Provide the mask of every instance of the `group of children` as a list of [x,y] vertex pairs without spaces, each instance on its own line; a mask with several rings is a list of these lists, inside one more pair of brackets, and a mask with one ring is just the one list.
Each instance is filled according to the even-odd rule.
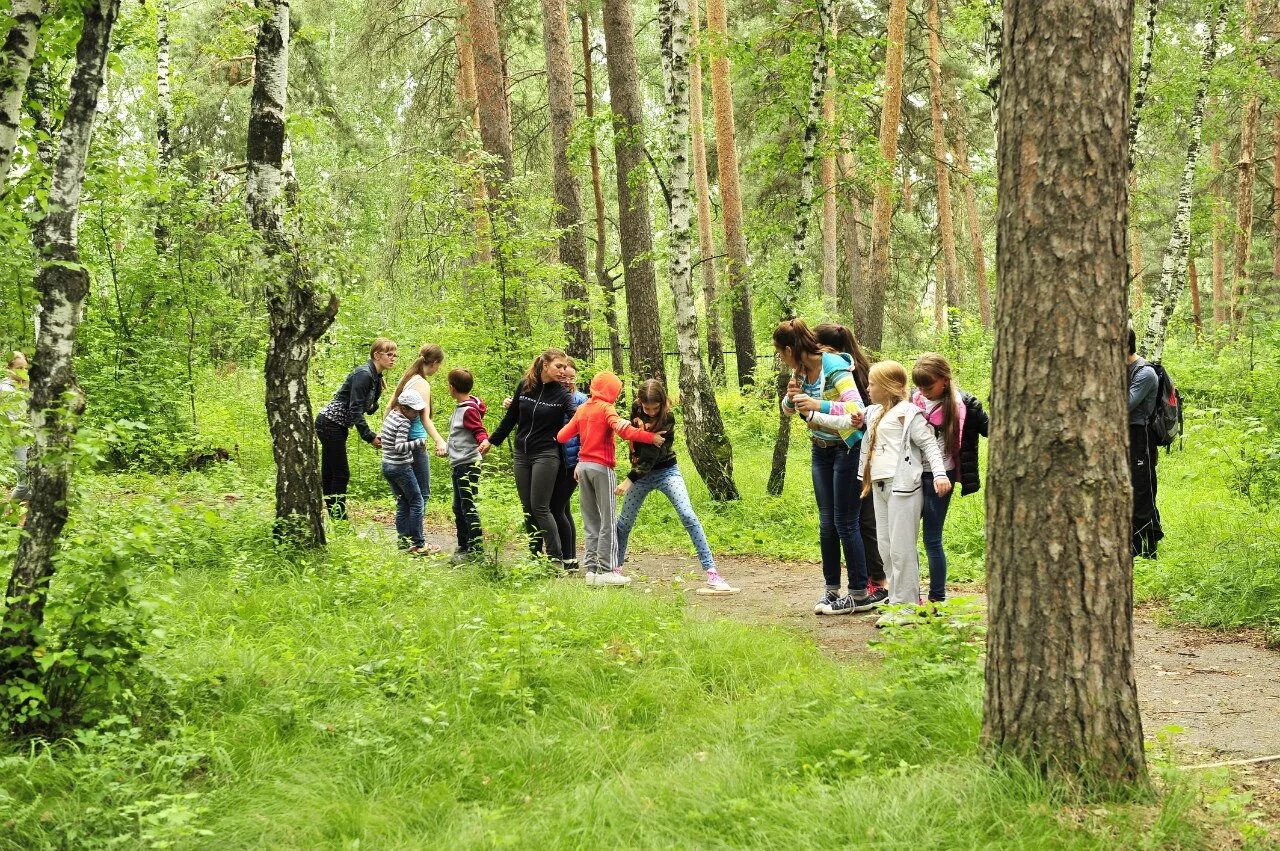
[[[867,362],[848,328],[827,324],[811,330],[799,319],[781,323],[773,336],[778,357],[794,371],[781,405],[784,413],[802,416],[809,428],[825,587],[814,613],[828,616],[870,611],[885,604],[923,604],[917,543],[922,527],[929,570],[928,602],[945,601],[947,568],[942,533],[953,487],[959,482],[963,494],[978,491],[977,440],[989,430],[982,404],[956,387],[949,362],[932,352],[918,358],[909,379],[906,368],[896,361]],[[738,591],[721,577],[679,471],[674,450],[674,418],[664,385],[656,379],[641,383],[629,419],[621,418],[615,406],[623,385],[616,374],[602,370],[591,380],[589,400],[577,394],[554,440],[569,449],[564,478],[570,491],[577,486],[585,535],[584,574],[588,586],[622,586],[632,581],[622,571],[628,539],[646,495],[657,489],[669,498],[697,551],[707,581],[701,594],[732,594]],[[449,392],[457,404],[445,439],[430,424],[428,367],[398,386],[381,431],[382,469],[397,499],[396,529],[404,546],[414,555],[429,552],[421,531],[427,473],[413,469],[424,454],[428,433],[435,438],[437,455],[448,457],[453,471],[453,506],[458,538],[457,561],[479,554],[483,537],[476,503],[481,457],[491,448],[483,421],[486,405],[471,393],[474,377],[464,368],[448,373]],[[616,440],[627,441],[632,470],[620,484],[616,477]],[[570,572],[579,567],[573,550],[560,554]],[[840,595],[842,558],[849,575],[846,594]],[[573,535],[560,534],[561,544],[572,548]],[[904,615],[898,610],[880,620],[884,624]]]

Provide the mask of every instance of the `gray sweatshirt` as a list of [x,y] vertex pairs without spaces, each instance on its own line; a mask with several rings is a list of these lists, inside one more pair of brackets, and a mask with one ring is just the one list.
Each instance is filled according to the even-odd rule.
[[482,459],[478,449],[480,443],[488,438],[482,421],[487,409],[483,401],[473,395],[458,403],[451,418],[447,442],[449,462],[453,466],[477,463]]

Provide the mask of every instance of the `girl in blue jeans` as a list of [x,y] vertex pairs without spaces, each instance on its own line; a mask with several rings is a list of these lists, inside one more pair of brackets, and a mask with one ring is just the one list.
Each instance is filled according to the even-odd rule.
[[617,568],[621,568],[625,558],[628,539],[644,500],[652,490],[658,490],[669,499],[690,536],[704,571],[706,585],[696,592],[703,595],[725,595],[737,593],[739,589],[732,587],[719,574],[702,526],[694,510],[678,466],[674,450],[675,419],[663,383],[655,378],[641,383],[630,416],[630,423],[635,427],[661,434],[665,440],[662,446],[635,442],[630,443],[631,471],[617,487],[615,493],[625,498],[616,524],[617,552]]
[[[957,480],[957,462],[960,452],[967,411],[959,390],[955,384],[949,362],[941,354],[925,353],[918,358],[913,368],[912,379],[917,388],[911,399],[924,413],[925,418],[936,434],[947,476],[954,486]],[[946,597],[947,560],[943,543],[943,531],[952,492],[940,496],[931,488],[925,486],[922,516],[923,540],[929,567],[929,602],[943,602]],[[929,462],[924,460],[925,477],[930,476]]]
[[416,390],[403,390],[384,418],[380,438],[382,453],[382,471],[396,499],[396,526],[398,543],[412,555],[428,555],[423,532],[423,496],[413,469],[413,451],[424,446],[426,438],[411,438],[410,433],[413,420],[425,414],[426,402]]

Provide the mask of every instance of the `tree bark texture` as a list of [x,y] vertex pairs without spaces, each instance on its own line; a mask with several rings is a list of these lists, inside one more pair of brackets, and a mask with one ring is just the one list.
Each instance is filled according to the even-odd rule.
[[1215,141],[1211,147],[1211,169],[1213,176],[1212,267],[1211,273],[1214,322],[1220,327],[1229,321],[1231,313],[1225,285],[1226,271],[1225,245],[1223,235],[1226,218],[1226,205],[1218,184],[1222,178],[1221,159],[1221,142]]
[[1155,24],[1159,0],[1147,0],[1143,49],[1139,65],[1136,86],[1134,92],[1132,110],[1129,126],[1129,152],[1128,167],[1132,172],[1133,162],[1142,109],[1145,103],[1149,79],[1152,63],[1156,31]]
[[547,65],[553,176],[557,227],[561,231],[557,242],[560,262],[570,271],[563,283],[566,349],[570,355],[590,363],[594,347],[586,282],[588,278],[585,229],[579,183],[569,161],[569,147],[574,117],[574,75],[571,54],[566,0],[542,0],[544,43]]
[[744,389],[754,385],[757,364],[747,244],[745,236],[731,79],[731,69],[728,55],[729,41],[726,0],[706,0],[707,22],[711,46],[711,87],[716,137],[718,174],[724,224],[726,253],[725,286],[730,310],[739,388]]
[[1126,316],[1127,146],[1132,0],[1005,0],[997,150],[999,167],[998,291],[992,395],[992,409],[1011,413],[993,419],[986,505],[989,622],[982,740],[990,750],[1042,774],[1067,778],[1092,794],[1146,783],[1145,756],[1133,664],[1132,612],[1131,489],[1126,453],[1127,385],[1124,379]]
[[[802,141],[802,166],[799,197],[796,209],[796,221],[792,239],[792,261],[782,299],[782,317],[783,321],[796,318],[795,305],[802,286],[807,232],[814,192],[814,174],[817,157],[817,140],[823,125],[824,91],[828,80],[827,62],[833,17],[831,0],[818,0],[819,28],[811,70],[807,112]],[[779,422],[766,489],[769,494],[776,496],[783,493],[792,417],[780,410]],[[775,385],[780,396],[785,393],[790,372],[780,362]]]
[[[1236,334],[1244,320],[1249,287],[1249,260],[1254,214],[1253,192],[1256,162],[1257,133],[1261,109],[1259,96],[1253,92],[1246,101],[1241,130],[1240,157],[1237,165],[1238,175],[1236,207],[1236,223],[1233,260],[1231,303],[1232,335]],[[1257,0],[1246,0],[1243,41],[1247,49],[1252,49],[1258,10]]]
[[266,289],[270,336],[265,366],[266,408],[276,469],[276,534],[304,548],[325,545],[324,512],[307,372],[315,343],[337,316],[337,296],[317,292],[294,245],[285,232],[282,200],[285,192],[284,163],[290,29],[288,0],[256,0],[256,6],[263,16],[258,32],[248,130],[246,195],[250,224],[262,239],[267,278]]
[[170,82],[170,51],[169,24],[170,4],[169,0],[159,0],[157,8],[157,85],[158,105],[156,124],[159,157],[162,166],[168,166],[172,161],[173,156],[170,130],[170,124],[172,113],[172,102]]
[[606,248],[607,244],[605,203],[602,186],[599,152],[594,129],[594,65],[590,41],[590,11],[588,5],[580,15],[580,33],[584,64],[584,110],[588,124],[592,129],[589,152],[592,179],[596,234],[594,257],[595,276],[603,297],[605,319],[610,342],[611,368],[618,376],[625,374],[624,351],[619,330],[616,305],[616,290],[606,268]]
[[837,287],[837,315],[840,322],[851,327],[854,325],[855,305],[864,296],[865,278],[860,224],[861,210],[857,187],[852,183],[855,173],[855,163],[852,153],[847,150],[847,144],[842,142],[843,149],[838,160],[842,180],[848,183],[848,203],[840,207],[841,229],[844,236],[845,272],[842,285]]
[[38,646],[61,533],[68,519],[73,440],[85,400],[75,376],[73,355],[76,334],[90,286],[88,269],[82,264],[77,246],[77,220],[94,121],[119,0],[101,0],[86,4],[52,178],[47,215],[38,224],[33,237],[40,258],[34,285],[40,297],[35,355],[30,371],[30,415],[34,441],[28,467],[31,492],[28,514],[7,588],[8,603],[0,630],[0,682],[35,681],[40,673],[34,654]]
[[[478,112],[474,53],[471,42],[470,21],[472,4],[469,0],[462,4],[455,34],[458,70],[455,82],[457,91],[459,111],[464,116],[462,141],[467,150],[471,150],[471,137],[468,130],[478,136],[480,131],[480,121]],[[483,171],[477,169],[472,192],[472,209],[475,227],[476,248],[471,257],[472,265],[487,264],[493,262],[492,243],[492,233],[488,211],[488,193]],[[472,158],[469,152],[464,162],[471,162]]]
[[[829,46],[826,67],[826,85],[823,100],[823,127],[827,140],[821,163],[821,174],[823,190],[822,223],[822,289],[825,308],[828,314],[834,314],[838,309],[838,233],[837,189],[836,102],[835,96],[836,80],[835,63],[830,60]],[[833,45],[837,35],[837,25],[833,12],[831,18],[830,40]]]
[[669,189],[671,196],[670,219],[670,272],[675,312],[677,346],[680,354],[679,379],[687,448],[696,468],[715,500],[732,500],[740,497],[732,476],[732,447],[725,434],[723,423],[708,373],[703,362],[692,279],[691,254],[691,222],[694,199],[690,188],[689,135],[690,131],[689,58],[689,0],[659,0],[660,43],[664,76],[664,89],[668,128]]
[[714,386],[723,386],[725,382],[725,369],[723,335],[715,258],[715,244],[711,211],[709,178],[707,167],[702,86],[703,82],[702,65],[699,47],[700,19],[699,0],[693,0],[691,7],[691,34],[690,95],[691,129],[694,177],[697,199],[700,263],[703,279],[704,311],[707,327],[708,362]]
[[635,33],[630,0],[603,0],[603,18],[613,122],[619,208],[619,226],[630,343],[630,373],[636,381],[654,377],[665,378],[648,197],[648,165],[645,150],[643,96],[639,86],[635,50]]
[[1280,110],[1276,110],[1273,116],[1273,155],[1272,222],[1273,278],[1280,279]]
[[931,120],[937,189],[938,224],[942,253],[941,276],[942,288],[948,313],[955,318],[948,324],[953,334],[959,332],[959,311],[962,305],[961,285],[959,277],[953,213],[950,188],[950,167],[943,113],[943,82],[940,63],[941,43],[941,26],[937,0],[931,0],[928,15],[928,56],[931,102]]
[[1194,256],[1189,256],[1187,269],[1188,275],[1188,284],[1192,299],[1192,316],[1195,333],[1195,341],[1198,346],[1203,334],[1203,318],[1197,270]]
[[0,49],[0,193],[2,195],[11,165],[23,111],[23,100],[35,53],[37,35],[42,19],[42,0],[10,0],[8,15],[13,21]]
[[1202,56],[1199,77],[1190,118],[1187,152],[1169,241],[1164,253],[1159,284],[1151,294],[1148,323],[1142,342],[1142,350],[1149,360],[1161,361],[1169,324],[1183,286],[1182,275],[1188,264],[1191,237],[1190,230],[1191,207],[1203,125],[1207,92],[1214,63],[1216,59],[1218,39],[1225,21],[1227,3],[1219,1],[1213,16]]
[[965,126],[967,116],[962,114],[959,121],[952,124],[956,129],[954,143],[955,154],[958,168],[963,179],[965,213],[973,260],[975,289],[978,301],[980,323],[985,328],[991,328],[992,320],[983,234],[979,217],[974,186],[969,159]]
[[898,137],[901,111],[907,4],[906,0],[890,0],[889,5],[884,95],[879,136],[881,157],[887,166],[887,175],[878,181],[873,204],[867,299],[858,305],[857,336],[864,345],[876,350],[882,348],[885,299],[890,273],[890,248],[893,180],[889,176],[897,172]]

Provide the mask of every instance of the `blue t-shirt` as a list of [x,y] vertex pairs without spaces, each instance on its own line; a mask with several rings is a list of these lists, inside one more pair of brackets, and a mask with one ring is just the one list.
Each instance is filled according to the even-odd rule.
[[423,414],[419,414],[418,416],[414,417],[411,423],[409,434],[409,439],[420,439],[428,437],[423,421]]

